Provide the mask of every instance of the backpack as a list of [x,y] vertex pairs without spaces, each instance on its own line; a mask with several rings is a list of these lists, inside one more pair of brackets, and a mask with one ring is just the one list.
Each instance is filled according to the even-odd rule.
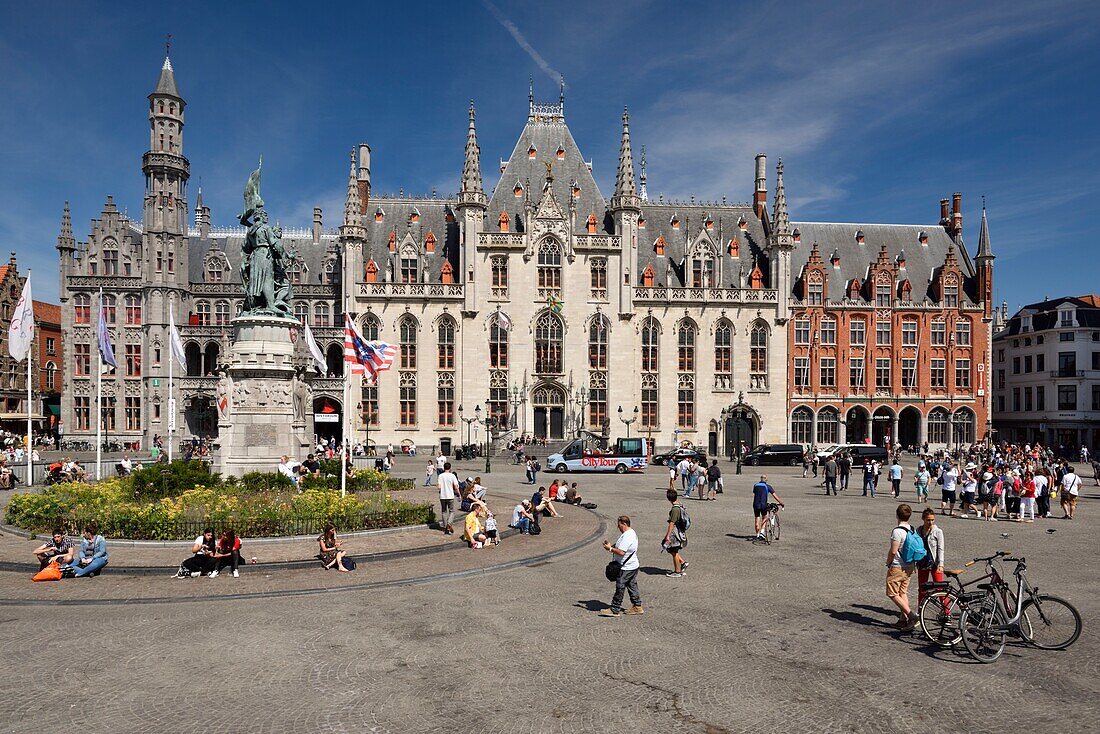
[[687,531],[691,525],[691,519],[685,507],[681,504],[676,504],[680,509],[680,521],[677,525],[677,527],[682,533]]
[[534,522],[529,525],[528,530],[528,534],[533,536],[541,534],[541,528],[539,522]]
[[924,540],[916,531],[911,528],[907,529],[900,525],[897,527],[906,530],[906,537],[898,551],[898,560],[903,565],[912,565],[917,564],[925,560],[929,554],[929,552]]

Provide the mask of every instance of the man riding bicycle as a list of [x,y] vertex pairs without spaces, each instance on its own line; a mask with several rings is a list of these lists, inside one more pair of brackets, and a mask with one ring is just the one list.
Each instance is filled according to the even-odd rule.
[[768,510],[769,497],[773,497],[780,507],[786,507],[775,491],[767,482],[767,475],[761,475],[760,481],[753,486],[753,508],[755,531],[757,537],[762,539],[764,526]]

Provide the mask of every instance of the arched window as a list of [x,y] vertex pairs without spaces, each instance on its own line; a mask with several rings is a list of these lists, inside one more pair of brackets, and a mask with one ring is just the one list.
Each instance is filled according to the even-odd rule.
[[563,370],[563,343],[564,325],[560,317],[549,311],[545,311],[537,318],[535,332],[535,372],[541,374],[561,374]]
[[117,323],[117,301],[115,296],[111,295],[102,295],[102,303],[105,321],[109,324],[113,324]]
[[752,328],[750,334],[750,388],[767,389],[768,356],[768,329],[763,323],[757,322]]
[[715,387],[721,389],[731,389],[733,364],[732,359],[732,326],[729,321],[722,319],[715,328],[715,357],[714,361]]
[[419,262],[416,250],[411,246],[406,246],[401,253],[399,263],[399,283],[415,283],[419,282]]
[[821,318],[820,327],[820,341],[822,345],[835,345],[837,342],[837,319],[833,316],[825,316]]
[[491,293],[494,298],[504,298],[508,296],[508,260],[506,256],[495,256],[491,258]]
[[103,270],[103,274],[109,276],[117,276],[119,273],[119,255],[118,250],[113,241],[108,241],[105,245],[102,254]]
[[342,377],[344,373],[344,353],[342,344],[333,343],[328,346],[325,353],[327,369],[327,375],[330,377]]
[[948,414],[946,410],[941,408],[936,408],[929,412],[927,422],[927,442],[930,444],[946,444],[948,437]]
[[591,298],[598,300],[606,300],[608,296],[607,291],[607,263],[605,258],[592,258],[590,265],[590,282]]
[[293,284],[300,284],[302,279],[302,268],[300,260],[296,258],[291,260],[289,264],[286,268],[286,275],[289,282]]
[[500,317],[494,317],[489,328],[489,345],[490,367],[494,369],[508,369],[509,332],[502,323]]
[[695,353],[696,329],[693,323],[685,320],[678,326],[677,333],[678,355],[678,371],[683,372],[694,372],[695,368]]
[[837,409],[832,407],[825,407],[820,410],[818,414],[817,435],[817,444],[822,445],[835,444],[839,443],[839,413]]
[[659,327],[657,323],[654,319],[648,318],[642,327],[642,339],[641,368],[642,372],[657,372],[659,368],[658,364],[659,354]]
[[46,388],[51,391],[56,389],[56,366],[54,362],[48,362],[45,369]]
[[219,283],[223,281],[223,276],[225,268],[224,262],[218,256],[212,256],[206,260],[205,275],[205,281],[208,283]]
[[792,412],[791,421],[791,440],[796,443],[801,444],[810,444],[813,442],[812,433],[812,427],[813,413],[811,409],[803,406],[796,409]]
[[301,301],[296,301],[293,307],[294,317],[298,322],[303,324],[307,323],[308,315],[308,307],[306,303]]
[[538,286],[540,290],[540,297],[544,297],[552,292],[555,296],[561,290],[561,272],[562,250],[559,244],[552,240],[545,240],[539,247],[537,257],[537,271]]
[[415,370],[417,366],[417,321],[411,316],[406,316],[401,319],[399,326],[400,360],[400,369]]
[[509,408],[507,374],[502,372],[493,372],[490,376],[490,385],[488,407],[488,413],[489,425],[500,430],[506,430],[509,425]]
[[363,320],[362,324],[361,333],[364,338],[369,341],[376,341],[379,339],[380,325],[378,318],[372,314],[368,314]]
[[[203,356],[203,371],[205,375],[212,375],[218,366],[220,354],[220,346],[215,342],[211,342],[206,345]],[[138,374],[140,374],[140,356],[139,358]]]
[[314,307],[314,321],[313,325],[316,327],[326,327],[330,326],[330,310],[328,304],[322,303],[317,303]]
[[217,325],[225,325],[229,323],[230,319],[230,305],[228,301],[217,301],[214,305],[214,323]]
[[968,408],[960,408],[952,415],[953,437],[955,445],[959,447],[967,446],[975,442],[975,415],[973,411]]
[[129,294],[124,297],[125,317],[125,323],[128,325],[142,325],[142,303],[141,296],[136,294]]
[[690,268],[691,286],[695,288],[712,287],[716,286],[717,270],[713,251],[707,246],[701,245],[693,252],[690,262]]
[[607,372],[591,372],[589,380],[589,426],[594,430],[600,430],[608,416]]
[[196,306],[195,306],[198,325],[203,326],[211,325],[211,306],[210,302],[204,300],[196,301]]
[[186,372],[187,376],[197,377],[202,376],[202,351],[199,345],[194,342],[188,342],[185,348],[185,352]]
[[443,370],[453,370],[455,367],[455,322],[449,317],[444,317],[439,321],[437,329],[438,339],[437,347],[438,353],[438,369]]
[[89,294],[83,293],[78,293],[73,296],[74,310],[74,324],[89,324],[91,321],[91,298]]
[[399,374],[399,418],[401,427],[414,427],[417,422],[417,385],[415,372],[404,372]]
[[589,329],[589,370],[607,370],[607,363],[609,328],[607,318],[598,314],[591,322]]
[[656,428],[659,424],[659,383],[657,374],[659,367],[659,346],[660,334],[659,325],[655,319],[648,317],[641,327],[641,369],[642,373],[641,390],[641,424],[643,428]]
[[678,407],[678,428],[693,428],[695,424],[695,375],[690,373],[679,374],[677,395]]

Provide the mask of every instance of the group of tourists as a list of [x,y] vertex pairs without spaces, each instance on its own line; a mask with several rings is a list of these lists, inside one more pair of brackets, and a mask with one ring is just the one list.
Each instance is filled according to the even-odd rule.
[[716,459],[712,459],[709,466],[703,461],[697,461],[692,457],[686,457],[677,462],[669,464],[669,489],[674,490],[678,478],[685,498],[690,497],[697,492],[699,500],[716,501],[717,495],[724,492],[724,487],[721,470]]
[[230,568],[233,578],[239,577],[241,539],[236,534],[233,529],[224,529],[216,540],[213,528],[205,528],[200,536],[196,537],[191,548],[192,555],[182,562],[173,578],[188,578],[204,576],[211,578],[217,577],[224,568]]
[[[65,577],[81,578],[87,576],[97,576],[108,563],[108,553],[105,538],[99,534],[97,523],[91,522],[84,527],[83,535],[78,544],[59,528],[55,528],[50,538],[33,552],[40,565],[40,573],[36,580],[55,580]],[[54,571],[54,576],[42,575],[49,571]]]

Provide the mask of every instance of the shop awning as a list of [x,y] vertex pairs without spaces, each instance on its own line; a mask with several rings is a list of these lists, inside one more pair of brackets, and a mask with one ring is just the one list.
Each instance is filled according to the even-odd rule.
[[60,405],[47,404],[46,407],[49,413],[54,416],[60,416]]

